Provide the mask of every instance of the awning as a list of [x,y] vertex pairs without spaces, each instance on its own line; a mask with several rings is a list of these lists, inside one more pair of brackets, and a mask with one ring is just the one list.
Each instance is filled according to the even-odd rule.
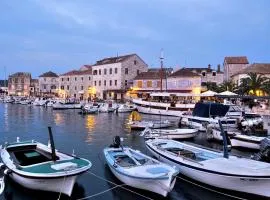
[[224,92],[219,93],[219,95],[229,96],[236,95],[238,94],[228,91],[224,91]]
[[205,97],[211,97],[217,94],[219,94],[213,91],[209,90],[208,91],[201,93],[200,96]]

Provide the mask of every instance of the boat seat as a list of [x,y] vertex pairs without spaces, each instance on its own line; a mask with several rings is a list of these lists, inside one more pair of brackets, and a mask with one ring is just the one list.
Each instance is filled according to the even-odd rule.
[[122,167],[127,167],[136,166],[136,164],[129,156],[125,155],[116,155],[118,156],[114,156],[116,163]]

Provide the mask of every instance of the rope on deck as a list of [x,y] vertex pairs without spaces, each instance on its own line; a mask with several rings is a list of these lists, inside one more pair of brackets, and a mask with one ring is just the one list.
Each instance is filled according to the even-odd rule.
[[125,184],[121,184],[123,185],[118,185],[111,188],[98,193],[85,197],[77,199],[78,200],[83,200],[92,198],[103,194],[116,188],[123,186],[125,186]]
[[176,176],[178,178],[184,181],[199,187],[212,192],[226,196],[232,198],[242,200],[248,200],[244,198],[243,198],[228,194],[212,189],[208,187],[206,187],[202,185],[196,183],[186,179],[182,177]]
[[143,195],[134,191],[124,187],[123,185],[119,185],[102,177],[97,175],[96,174],[89,171],[85,172],[96,177],[102,180],[112,184],[113,185],[114,185],[125,190],[137,195],[149,200],[155,200],[151,198]]

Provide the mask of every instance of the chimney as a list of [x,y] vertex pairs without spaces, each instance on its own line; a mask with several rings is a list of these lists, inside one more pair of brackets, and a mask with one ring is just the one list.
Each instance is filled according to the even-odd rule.
[[209,63],[208,65],[208,69],[211,69],[211,65]]
[[218,64],[217,67],[217,72],[220,72],[220,64]]

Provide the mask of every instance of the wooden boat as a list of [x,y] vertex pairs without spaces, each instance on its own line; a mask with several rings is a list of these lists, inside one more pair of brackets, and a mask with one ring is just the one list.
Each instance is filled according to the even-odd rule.
[[129,125],[131,129],[141,130],[147,128],[147,127],[149,128],[158,129],[163,128],[167,128],[173,125],[173,123],[171,123],[171,122],[167,120],[163,121],[148,121],[142,120],[144,121],[131,121],[127,124]]
[[148,140],[145,142],[148,149],[155,157],[164,162],[178,167],[181,173],[186,176],[197,181],[216,187],[229,190],[258,195],[270,198],[270,164],[249,159],[232,156],[225,156],[221,153],[213,151],[176,141],[163,139],[156,139],[154,140]]
[[[127,185],[140,189],[147,190],[165,196],[172,190],[175,184],[176,178],[177,173],[178,175],[178,170],[166,164],[160,162],[136,150],[126,147],[121,148],[120,143],[121,142],[117,142],[109,147],[104,149],[104,155],[107,163],[110,169],[115,176],[121,181]],[[115,141],[120,141],[119,137],[115,137]]]
[[194,129],[157,129],[159,130],[155,129],[146,128],[143,132],[142,130],[141,136],[144,136],[145,139],[152,139],[156,138],[165,139],[189,139],[194,137],[198,134],[198,130]]
[[6,143],[1,149],[1,158],[4,165],[8,172],[7,174],[16,182],[24,187],[31,189],[56,192],[65,194],[69,196],[71,195],[77,176],[89,170],[91,166],[91,162],[85,159],[77,157],[73,155],[66,154],[59,151],[55,150],[53,141],[50,135],[51,141],[51,145],[45,145],[35,141],[25,141],[21,142],[18,140],[14,143]]

